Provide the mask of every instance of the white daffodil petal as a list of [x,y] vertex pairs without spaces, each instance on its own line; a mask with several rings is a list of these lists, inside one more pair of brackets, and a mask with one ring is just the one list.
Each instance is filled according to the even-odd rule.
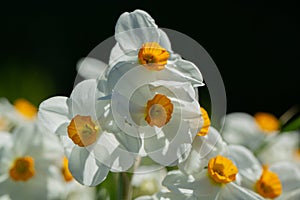
[[71,106],[70,108],[73,114],[73,117],[77,115],[87,116],[91,116],[92,118],[96,118],[96,100],[98,97],[96,80],[92,79],[88,80],[83,81],[76,85],[71,94],[70,98],[71,102]]
[[240,186],[234,183],[229,183],[225,185],[227,186],[222,187],[222,188],[219,194],[216,199],[217,200],[229,200],[233,199],[237,200],[237,199],[256,200],[264,200],[264,198],[255,193]]
[[21,156],[23,156],[25,152],[26,152],[29,150],[33,153],[37,153],[42,146],[42,140],[41,142],[42,136],[40,132],[36,132],[37,127],[32,124],[25,124],[23,125],[18,127],[14,130],[13,134],[14,148],[16,155]]
[[91,148],[93,148],[101,146],[105,148],[108,152],[107,156],[103,157],[103,152],[101,152],[101,150],[96,151],[93,149],[95,157],[98,161],[102,163],[111,168],[110,170],[114,172],[119,172],[128,170],[132,165],[133,165],[136,154],[131,152],[130,152],[120,145],[120,144],[112,133],[103,132],[98,140],[96,146]]
[[43,199],[47,199],[48,194],[47,187],[47,178],[44,178],[46,177],[40,175],[35,177],[24,184],[20,183],[19,184],[14,182],[10,179],[5,180],[5,181],[0,183],[0,197],[1,195],[2,194],[8,194],[11,200],[28,199],[36,200]]
[[0,147],[4,146],[5,145],[10,145],[12,141],[11,140],[11,134],[7,132],[0,132]]
[[[183,121],[179,127],[173,124],[173,126],[171,122],[162,129],[163,133],[163,137],[159,138],[155,136],[148,138],[144,139],[145,143],[144,147],[149,156],[156,162],[162,165],[167,166],[176,164],[181,161],[185,159],[187,155],[191,148],[191,144],[193,139],[192,134],[189,127],[189,124]],[[175,123],[180,120],[174,120]]]
[[[127,88],[127,90],[132,91],[130,90],[135,89],[138,83],[136,83],[136,80],[139,80],[139,77],[132,78],[134,77],[132,76],[137,74],[134,72],[134,68],[138,65],[128,62],[119,62],[111,69],[107,75],[108,76],[107,81],[107,89],[108,93],[112,93],[110,92],[115,88],[117,83],[119,82],[123,85],[118,86],[122,88],[116,92],[120,93],[122,90]],[[126,84],[125,86],[122,84]],[[126,76],[124,75],[127,74]]]
[[269,169],[277,174],[281,182],[282,186],[282,193],[286,193],[299,188],[300,178],[300,170],[297,164],[289,162],[281,162],[271,165]]
[[68,99],[67,97],[52,97],[42,102],[39,107],[38,118],[38,119],[44,126],[50,130],[50,131],[55,132],[60,125],[66,122],[68,122],[71,117],[69,114]]
[[158,199],[169,200],[198,200],[198,198],[193,195],[189,194],[179,193],[166,192],[166,193],[161,192],[157,194]]
[[97,59],[89,57],[85,57],[85,58],[80,59],[77,63],[76,67],[79,74],[80,75],[84,78],[87,79],[96,79],[103,74],[106,68],[107,68],[107,64]]
[[212,180],[208,177],[207,171],[203,170],[195,180],[192,176],[187,176],[182,173],[183,172],[177,171],[173,171],[169,172],[165,179],[164,178],[163,185],[165,186],[172,192],[179,193],[192,194],[198,197],[198,199],[215,199],[220,189],[220,185],[218,184],[213,184]]
[[[96,161],[96,160],[90,152],[85,148],[75,146],[73,149],[69,158],[69,169],[75,179],[80,183],[84,185],[91,186],[95,186],[97,185],[106,179],[106,177],[109,172],[109,168],[102,164]],[[105,148],[101,150],[105,151]]]
[[[35,132],[37,134],[44,134],[42,138],[42,143],[44,151],[43,154],[43,158],[47,160],[52,162],[55,161],[55,162],[63,157],[64,154],[62,145],[61,144],[58,137],[52,133],[50,132],[48,132],[37,124],[39,131]],[[35,153],[37,153],[36,151]]]
[[115,31],[115,37],[120,46],[122,50],[126,51],[139,49],[143,43],[148,42],[159,42],[159,32],[157,26],[154,21],[152,17],[147,13],[141,10],[136,10],[130,13],[126,12],[121,15],[118,20],[116,24]]
[[65,155],[66,157],[70,157],[71,152],[75,145],[73,141],[68,137],[70,136],[65,135],[61,135],[59,136],[62,146],[63,144]]
[[229,143],[230,144],[236,144],[245,146],[251,150],[254,150],[260,146],[265,136],[259,129],[257,124],[252,116],[248,114],[244,113],[233,113],[226,115],[224,119],[225,121],[223,129],[221,133],[225,141]]
[[300,188],[294,190],[287,192],[289,193],[284,193],[278,197],[277,196],[276,200],[299,200],[300,198]]
[[238,174],[242,176],[242,185],[248,188],[252,189],[255,183],[260,177],[262,173],[262,166],[250,150],[243,146],[235,145],[230,145],[228,146],[229,152],[229,156],[236,165],[239,171]]
[[171,43],[166,33],[161,29],[159,29],[160,39],[159,41],[160,45],[166,49],[171,53],[172,53]]
[[127,150],[132,153],[138,153],[141,147],[142,143],[141,139],[138,135],[134,136],[130,135],[120,131],[116,132],[114,132],[114,135],[116,138],[122,145]]
[[[113,66],[114,65],[118,62],[128,60],[125,57],[123,50],[121,49],[119,43],[116,43],[114,47],[112,48],[109,59],[109,66]],[[109,70],[110,72],[110,69],[106,69]],[[121,59],[122,58],[124,59]]]
[[198,67],[193,63],[189,61],[181,59],[177,59],[175,62],[171,62],[166,66],[166,70],[168,70],[173,74],[181,78],[187,79],[185,80],[192,83],[193,87],[196,87],[203,86],[204,84],[202,75]]

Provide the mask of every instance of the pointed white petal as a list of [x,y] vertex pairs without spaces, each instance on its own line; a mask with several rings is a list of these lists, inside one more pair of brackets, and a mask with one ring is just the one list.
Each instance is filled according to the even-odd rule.
[[96,80],[92,79],[88,80],[83,81],[76,85],[72,92],[70,97],[71,105],[70,109],[72,110],[73,117],[77,115],[88,116],[89,116],[95,117],[96,115],[96,100],[98,97],[97,95]]
[[[112,133],[103,132],[98,140],[96,145],[91,147],[90,151],[93,151],[95,158],[100,162],[111,168],[111,171],[115,172],[119,172],[128,170],[133,164],[136,156],[136,153],[130,152],[120,145],[120,144]],[[102,153],[102,149],[106,149],[107,153],[107,155]],[[101,150],[97,150],[98,147]]]
[[[95,186],[99,184],[106,179],[106,177],[109,172],[109,168],[106,166],[98,162],[86,148],[83,148],[76,146],[73,149],[69,158],[69,169],[75,179],[80,183],[84,185],[91,186]],[[107,154],[108,156],[108,152],[105,152],[105,148],[101,149],[101,150],[103,154]]]
[[163,185],[165,186],[172,192],[179,193],[192,194],[200,199],[215,199],[219,192],[221,188],[219,184],[216,184],[209,178],[206,170],[203,170],[196,179],[190,176],[184,175],[182,172],[178,171],[173,171],[169,172],[165,179],[164,178]]
[[57,96],[59,97],[53,97],[46,100],[41,103],[39,107],[38,116],[38,120],[47,128],[51,131],[54,132],[57,130],[60,125],[71,120],[69,119],[71,118],[69,109],[68,104],[68,98],[66,97],[61,97]]
[[189,61],[181,59],[178,59],[174,62],[169,62],[171,63],[167,65],[166,68],[168,70],[176,76],[183,78],[187,81],[190,82],[193,86],[194,87],[203,86],[204,84],[202,75],[199,69],[196,65]]
[[123,51],[137,50],[137,49],[141,48],[142,44],[146,42],[159,42],[159,32],[157,26],[154,21],[152,17],[147,13],[143,11],[139,10],[135,10],[135,11],[130,13],[126,12],[121,15],[118,20],[115,29],[115,37],[120,46]]
[[217,200],[241,199],[254,200],[264,200],[264,198],[255,193],[236,184],[231,182],[232,183],[229,183],[224,186],[216,199]]

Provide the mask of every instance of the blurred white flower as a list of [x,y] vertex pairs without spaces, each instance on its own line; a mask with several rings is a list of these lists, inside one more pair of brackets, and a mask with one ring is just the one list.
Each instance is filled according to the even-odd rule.
[[35,106],[28,101],[24,99],[18,99],[14,102],[14,106],[5,98],[0,98],[0,131],[3,131],[10,132],[14,127],[27,122],[31,122],[31,121],[36,119],[37,109]]
[[134,174],[131,181],[133,188],[133,197],[136,197],[144,195],[152,195],[162,190],[163,190],[162,182],[165,177],[167,173],[167,169],[161,166],[155,165],[152,165],[148,166],[141,166],[135,170]]
[[236,144],[245,146],[251,150],[255,151],[263,146],[262,145],[273,137],[279,132],[280,125],[279,121],[273,114],[260,112],[252,116],[246,113],[233,113],[229,114],[224,117],[224,121],[225,121],[223,129],[221,133],[225,141],[231,144]]
[[98,101],[97,99],[104,94],[98,93],[96,87],[97,84],[95,79],[90,79],[82,82],[75,86],[70,98],[64,97],[53,97],[45,101],[40,104],[38,116],[40,121],[50,130],[56,133],[60,138],[64,146],[66,156],[69,161],[69,168],[74,178],[80,183],[85,185],[94,186],[102,182],[108,174],[109,170],[118,171],[124,171],[131,167],[134,161],[134,156],[123,148],[115,138],[114,134],[105,131],[106,117],[106,110],[109,105],[109,101]]
[[298,158],[297,158],[299,151],[299,146],[300,138],[299,132],[295,131],[293,132],[281,132],[283,133],[277,135],[270,140],[268,142],[261,150],[257,152],[257,158],[264,164],[274,164],[274,163],[286,161],[298,163],[300,166],[300,159]]
[[293,193],[299,188],[300,180],[300,170],[298,166],[292,163],[288,162],[279,162],[275,164],[268,166],[261,166],[260,162],[257,160],[250,150],[242,146],[236,145],[230,145],[229,148],[230,156],[236,164],[239,169],[240,183],[241,185],[254,191],[266,198],[277,199],[288,199],[290,200],[289,196]]
[[0,150],[0,196],[7,195],[11,200],[28,199],[36,200],[43,199],[50,199],[59,197],[60,193],[53,187],[48,187],[48,185],[51,181],[52,175],[50,172],[50,167],[58,168],[57,160],[63,159],[63,150],[55,136],[50,133],[43,127],[35,123],[28,123],[15,128],[9,139],[10,141],[8,145],[3,146]]

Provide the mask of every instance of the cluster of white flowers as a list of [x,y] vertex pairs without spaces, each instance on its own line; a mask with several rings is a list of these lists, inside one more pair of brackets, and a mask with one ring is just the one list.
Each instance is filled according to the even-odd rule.
[[0,126],[1,124],[0,134],[0,199],[14,200],[27,199],[39,200],[42,199],[68,200],[83,199],[81,198],[93,200],[95,196],[95,188],[90,188],[82,185],[75,181],[68,168],[68,161],[64,155],[63,147],[57,137],[46,129],[36,118],[37,108],[25,99],[18,99],[12,106],[8,100],[2,98],[0,101]]
[[[70,97],[58,96],[47,99],[40,104],[36,118],[37,109],[23,99],[14,107],[4,100],[0,101],[0,137],[0,198],[21,199],[96,199],[94,188],[85,186],[96,186],[105,181],[109,173],[133,172],[126,200],[132,198],[143,200],[168,199],[173,200],[192,199],[221,200],[244,199],[248,200],[269,199],[300,199],[300,170],[296,155],[299,143],[299,132],[281,133],[279,121],[273,116],[266,113],[259,113],[253,117],[243,113],[233,113],[224,117],[224,127],[221,135],[211,124],[209,115],[199,103],[198,88],[204,85],[202,74],[195,64],[184,59],[173,51],[167,34],[157,26],[149,14],[140,10],[122,14],[116,23],[115,34],[116,45],[111,50],[108,65],[94,58],[85,58],[80,61],[77,70],[86,79],[75,85]],[[19,113],[23,113],[28,119],[23,118]]]

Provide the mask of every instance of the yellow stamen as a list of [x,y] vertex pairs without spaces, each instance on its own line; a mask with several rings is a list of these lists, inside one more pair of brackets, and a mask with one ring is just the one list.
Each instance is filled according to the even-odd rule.
[[279,120],[273,115],[269,113],[259,112],[254,115],[254,116],[256,123],[259,125],[260,129],[266,133],[270,133],[279,130],[280,124]]
[[70,171],[69,172],[68,164],[68,160],[65,156],[63,159],[62,173],[66,182],[69,182],[73,180],[73,177]]
[[168,51],[155,42],[147,42],[149,43],[144,43],[142,47],[139,51],[138,55],[138,59],[140,64],[144,65],[147,69],[152,70],[158,71],[164,69],[165,66],[169,57],[169,55]]
[[99,131],[99,127],[95,125],[90,116],[84,116],[76,115],[71,121],[67,129],[69,138],[76,144],[81,147],[87,146],[92,144],[97,140]]
[[260,178],[256,183],[255,187],[257,192],[258,193],[262,196],[266,198],[275,198],[279,196],[282,192],[282,186],[279,177],[274,173],[270,171],[269,171],[267,166],[265,166],[264,165],[262,174]]
[[32,104],[28,101],[24,99],[18,99],[14,102],[14,106],[19,113],[20,113],[25,117],[29,119],[32,119],[36,117],[37,112],[37,108]]
[[204,122],[202,127],[200,131],[199,131],[197,135],[200,136],[205,136],[208,132],[209,128],[211,124],[211,121],[210,120],[207,112],[204,108],[200,107],[200,109],[202,116]]
[[17,158],[14,162],[12,166],[9,171],[9,174],[12,179],[16,181],[26,181],[33,177],[35,173],[34,164],[34,160],[33,158],[29,156],[24,156],[26,157]]
[[215,182],[220,183],[228,183],[235,180],[236,179],[236,175],[238,172],[238,168],[234,165],[232,161],[225,157],[218,155],[217,157],[213,158],[209,161],[208,168],[208,172],[211,177]]
[[172,104],[170,99],[166,96],[161,94],[156,94],[153,99],[148,101],[147,103],[146,110],[146,115],[145,119],[148,123],[150,126],[154,126],[161,127],[168,123],[171,118],[171,116],[173,112],[173,104]]

